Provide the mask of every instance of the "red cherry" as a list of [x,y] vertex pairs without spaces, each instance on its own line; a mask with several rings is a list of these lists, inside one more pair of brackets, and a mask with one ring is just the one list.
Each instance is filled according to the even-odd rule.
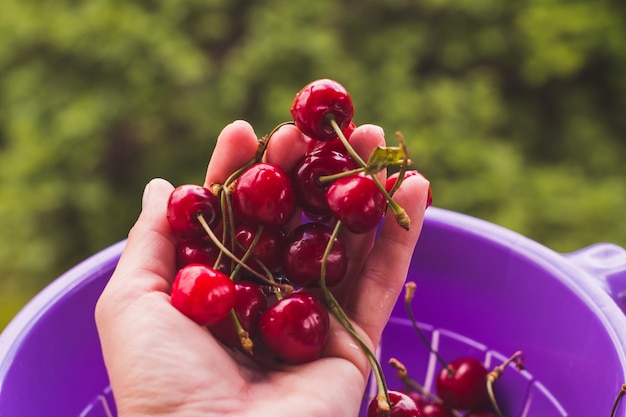
[[[286,236],[282,229],[266,225],[263,229],[256,243],[251,252],[252,255],[246,260],[246,264],[261,274],[265,272],[259,262],[271,271],[276,270],[280,265],[282,252],[285,244]],[[246,251],[252,244],[259,228],[249,223],[240,223],[235,230],[235,239],[241,246],[237,245],[234,254],[241,259],[244,255]]]
[[387,413],[383,413],[379,408],[377,398],[373,399],[368,406],[367,417],[423,417],[418,406],[413,399],[406,394],[398,391],[389,390],[388,392],[391,405],[391,410]]
[[237,179],[232,194],[233,211],[238,218],[256,225],[282,226],[291,219],[296,209],[295,194],[291,181],[287,173],[277,165],[269,163],[256,163],[245,170]]
[[447,368],[442,368],[436,379],[435,384],[437,394],[445,404],[452,408],[460,410],[478,410],[486,408],[490,405],[490,399],[486,385],[488,371],[481,361],[471,357],[461,357],[449,363]]
[[[388,177],[386,181],[385,188],[388,193],[391,190],[395,184],[400,174],[396,172]],[[421,175],[418,171],[414,170],[410,170],[405,172],[404,179],[417,175]],[[426,207],[430,207],[432,204],[432,191],[429,185]]]
[[340,83],[327,79],[319,79],[308,84],[300,90],[295,97],[290,111],[296,125],[305,135],[315,140],[328,141],[338,137],[330,123],[330,119],[333,117],[342,131],[348,129],[355,111],[349,93]]
[[[243,280],[235,283],[235,300],[234,307],[235,313],[241,325],[251,338],[255,338],[258,334],[258,324],[261,314],[267,307],[267,300],[264,292],[260,286],[250,281]],[[230,314],[217,323],[208,328],[216,338],[226,345],[232,347],[241,347],[241,342]]]
[[235,284],[227,275],[208,266],[199,264],[192,264],[184,267],[179,270],[173,282],[171,292],[171,304],[188,317],[203,326],[208,326],[216,323],[228,315],[235,302]]
[[309,217],[316,218],[321,218],[332,215],[326,199],[326,193],[332,182],[320,183],[319,178],[325,176],[332,175],[351,170],[357,167],[350,156],[334,151],[328,150],[319,150],[309,154],[306,154],[294,169],[292,177],[298,204]]
[[[321,223],[311,222],[300,225],[289,234],[283,255],[282,265],[285,276],[292,284],[300,286],[309,286],[318,285],[320,279],[323,256],[332,234],[331,228]],[[332,246],[326,262],[325,282],[328,287],[334,286],[342,280],[346,273],[348,260],[344,247],[339,239],[335,239]]]
[[423,417],[455,417],[451,410],[443,404],[435,402],[425,402],[420,405],[421,412]]
[[[195,238],[183,241],[178,244],[176,250],[176,263],[178,269],[190,264],[202,264],[213,267],[218,257],[220,250],[210,239],[204,238]],[[227,270],[226,256],[222,256],[222,260],[216,268],[225,274]]]
[[302,292],[296,292],[280,300],[261,315],[259,326],[260,333],[263,341],[278,358],[288,363],[295,364],[308,362],[319,358],[328,336],[329,326],[329,314],[323,305],[313,295]]
[[[318,150],[329,150],[338,152],[349,156],[349,153],[342,141],[338,137],[334,139],[328,141],[324,141],[314,140],[305,136],[305,144],[306,142],[305,154],[313,153]],[[348,127],[344,130],[342,132],[347,140],[348,140],[356,128],[356,124],[353,122],[351,122]]]
[[334,217],[340,220],[348,229],[354,233],[365,233],[374,229],[378,224],[384,213],[386,206],[386,200],[370,176],[361,174],[357,174],[337,179],[329,188],[326,195],[327,202]]
[[169,196],[167,207],[167,219],[172,232],[177,236],[183,238],[206,236],[206,232],[197,218],[197,214],[202,214],[209,227],[213,229],[219,224],[221,218],[219,201],[215,195],[208,189],[198,185],[190,184],[187,184],[176,187]]

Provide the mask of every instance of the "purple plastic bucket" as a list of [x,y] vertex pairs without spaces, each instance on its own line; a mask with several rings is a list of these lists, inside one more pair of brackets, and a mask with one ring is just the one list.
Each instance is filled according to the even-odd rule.
[[[412,305],[418,324],[444,358],[472,355],[483,360],[488,367],[496,366],[515,351],[523,351],[526,370],[507,369],[495,385],[501,407],[507,417],[609,416],[615,398],[626,376],[626,251],[616,245],[601,243],[564,256],[511,231],[465,215],[432,207],[428,210],[422,235],[415,253],[408,278],[416,282],[418,289]],[[101,354],[93,317],[95,303],[115,267],[125,242],[119,242],[78,265],[57,279],[33,299],[15,318],[0,336],[0,417],[66,416],[95,417],[115,416],[116,412]],[[413,377],[430,389],[438,368],[436,360],[412,329],[401,301],[384,333],[379,352],[391,388],[402,387],[387,362],[392,356],[403,362]],[[618,406],[616,416],[626,417],[626,404]]]

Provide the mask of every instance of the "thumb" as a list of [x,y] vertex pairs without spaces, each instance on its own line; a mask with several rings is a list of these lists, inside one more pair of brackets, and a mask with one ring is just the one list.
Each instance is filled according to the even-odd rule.
[[162,179],[153,179],[146,186],[142,200],[142,211],[137,221],[129,232],[128,239],[116,268],[100,298],[96,308],[96,319],[102,316],[107,316],[125,308],[129,304],[143,294],[151,292],[168,292],[170,285],[175,273],[175,239],[170,230],[166,215],[168,198],[174,187],[168,182]]

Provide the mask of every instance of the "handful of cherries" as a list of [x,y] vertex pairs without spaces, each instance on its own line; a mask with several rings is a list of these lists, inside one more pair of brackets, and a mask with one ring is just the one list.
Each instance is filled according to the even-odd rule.
[[[343,227],[355,235],[374,231],[386,213],[390,211],[402,228],[409,229],[410,221],[405,211],[393,199],[394,193],[406,177],[419,174],[408,169],[411,162],[400,134],[398,147],[377,147],[365,162],[351,146],[350,137],[356,126],[353,121],[354,109],[351,97],[342,85],[333,80],[321,79],[307,84],[295,97],[290,112],[295,125],[306,138],[306,150],[291,173],[264,159],[266,149],[274,134],[284,123],[259,140],[256,155],[222,183],[207,187],[186,183],[174,189],[168,201],[167,217],[171,230],[178,239],[176,259],[178,271],[171,288],[171,305],[200,325],[207,327],[219,341],[254,358],[265,356],[283,363],[300,364],[319,359],[328,338],[331,313],[356,340],[368,358],[379,386],[379,396],[372,402],[372,414],[421,416],[416,403],[406,405],[396,392],[387,390],[380,366],[374,354],[360,338],[330,289],[346,278],[348,257],[339,233]],[[378,174],[388,167],[397,167],[399,171],[383,182]]]

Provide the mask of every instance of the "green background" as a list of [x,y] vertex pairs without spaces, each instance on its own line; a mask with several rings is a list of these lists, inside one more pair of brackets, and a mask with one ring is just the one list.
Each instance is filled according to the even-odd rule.
[[217,135],[223,126],[237,118],[251,121],[259,137],[287,119],[292,98],[303,85],[316,78],[336,78],[351,92],[356,109],[355,122],[381,124],[391,141],[395,130],[403,131],[416,167],[432,181],[434,205],[479,217],[517,231],[562,253],[605,240],[626,247],[626,3],[618,0],[341,0],[268,0],[136,1],[4,0],[0,17],[0,330],[33,295],[69,267],[126,236],[139,211],[142,188],[152,177],[163,177],[175,184],[201,181]]

